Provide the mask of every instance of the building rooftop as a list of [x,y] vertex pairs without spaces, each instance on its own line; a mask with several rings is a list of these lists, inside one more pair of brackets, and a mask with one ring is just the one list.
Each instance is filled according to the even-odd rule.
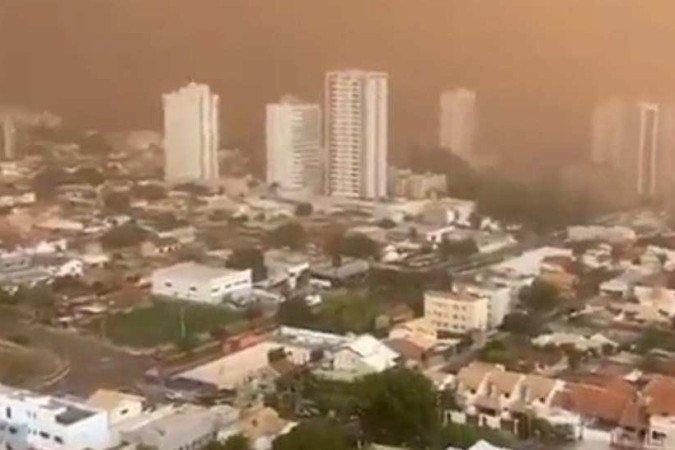
[[193,262],[185,262],[158,269],[154,273],[154,275],[168,277],[180,277],[184,279],[188,279],[196,283],[200,283],[207,282],[215,278],[219,278],[240,272],[241,271],[224,268],[208,266]]
[[427,294],[432,297],[445,299],[447,300],[465,302],[474,302],[485,299],[485,297],[477,295],[474,295],[468,291],[448,291],[430,290],[425,292],[425,298]]
[[275,342],[265,341],[231,354],[211,362],[178,374],[175,378],[188,379],[215,386],[219,389],[235,390],[245,378],[252,374],[269,366],[268,353],[272,350],[282,347],[282,345]]

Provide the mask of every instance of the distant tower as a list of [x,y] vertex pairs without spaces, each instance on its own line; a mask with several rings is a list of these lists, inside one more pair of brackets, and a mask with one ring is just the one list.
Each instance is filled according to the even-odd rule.
[[477,96],[475,92],[464,88],[458,88],[451,90],[447,90],[441,93],[440,98],[439,129],[439,146],[449,150],[461,158],[468,162],[475,158],[475,143],[478,124],[477,111]]
[[164,121],[165,178],[170,183],[195,182],[202,182],[207,183],[214,182],[219,177],[217,152],[219,144],[219,97],[212,93],[207,85],[192,82],[178,90],[167,94],[163,95]]
[[321,110],[318,104],[304,103],[291,96],[284,96],[279,103],[266,105],[266,131],[267,173],[266,180],[268,184],[275,183],[284,189],[308,189],[318,194],[322,187],[321,172]]
[[595,163],[606,164],[614,169],[632,186],[631,190],[642,196],[651,196],[668,191],[673,187],[675,164],[675,110],[670,106],[647,102],[627,101],[619,99],[611,99],[597,104],[592,119],[592,137],[591,160]]
[[17,156],[17,132],[15,124],[12,118],[6,115],[4,118],[0,117],[0,160],[14,160]]
[[387,73],[356,70],[327,72],[325,80],[325,147],[328,153],[327,190],[329,195],[353,198],[381,198],[387,196],[388,111],[388,77]]

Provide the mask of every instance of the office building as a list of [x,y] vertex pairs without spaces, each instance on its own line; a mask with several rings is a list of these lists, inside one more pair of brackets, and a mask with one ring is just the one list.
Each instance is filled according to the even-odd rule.
[[646,102],[635,102],[614,98],[597,104],[592,119],[592,137],[591,160],[597,164],[605,164],[614,169],[628,185],[631,191],[641,196],[653,196],[667,191],[673,187],[675,163],[675,109],[668,105]]
[[169,183],[199,182],[206,183],[214,182],[218,177],[218,165],[217,152],[219,144],[219,97],[211,92],[207,85],[192,82],[178,90],[163,96],[164,114],[165,178]]
[[0,160],[7,161],[16,159],[17,155],[17,129],[14,120],[8,116],[0,117]]
[[387,73],[356,70],[327,72],[325,80],[325,144],[328,154],[328,163],[326,187],[329,195],[351,198],[386,198],[387,190],[388,109],[388,77]]
[[478,123],[477,112],[477,97],[475,92],[464,88],[443,91],[440,96],[439,131],[439,146],[452,152],[469,163],[475,156],[475,143]]
[[449,333],[462,334],[474,331],[485,331],[488,327],[489,317],[489,301],[486,296],[478,295],[473,295],[467,292],[442,291],[427,291],[424,297],[424,317],[430,321],[437,331],[441,331]]
[[104,410],[97,409],[78,401],[39,394],[0,385],[0,444],[5,444],[1,448],[21,450],[31,449],[58,450],[66,449],[71,450],[104,450],[118,444],[110,431],[110,426],[107,414]]
[[322,187],[321,172],[321,110],[319,105],[305,103],[291,96],[284,96],[279,103],[268,104],[266,108],[266,137],[267,167],[266,180],[268,184],[277,184],[280,188],[294,190],[309,189],[315,193]]

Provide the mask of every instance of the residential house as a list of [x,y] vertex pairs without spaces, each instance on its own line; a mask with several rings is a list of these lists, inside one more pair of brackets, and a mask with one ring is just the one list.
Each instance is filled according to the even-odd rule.
[[330,369],[329,371],[340,377],[355,378],[372,373],[380,372],[397,366],[399,361],[400,355],[381,341],[370,335],[361,335],[343,346],[335,352]]

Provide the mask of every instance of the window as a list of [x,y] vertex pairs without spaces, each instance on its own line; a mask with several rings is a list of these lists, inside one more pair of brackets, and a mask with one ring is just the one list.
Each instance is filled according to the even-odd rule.
[[59,444],[63,444],[63,439],[59,436],[54,436],[54,441]]
[[49,439],[50,437],[51,436],[47,433],[43,431],[40,431],[39,435],[44,439]]
[[172,287],[172,283],[169,281],[165,281],[164,284],[167,287]]
[[10,407],[6,407],[6,418],[12,418],[11,409]]
[[190,285],[189,290],[193,292],[197,291],[197,288],[195,286],[191,286]]
[[9,429],[10,434],[16,434],[18,430],[15,426],[10,426]]

